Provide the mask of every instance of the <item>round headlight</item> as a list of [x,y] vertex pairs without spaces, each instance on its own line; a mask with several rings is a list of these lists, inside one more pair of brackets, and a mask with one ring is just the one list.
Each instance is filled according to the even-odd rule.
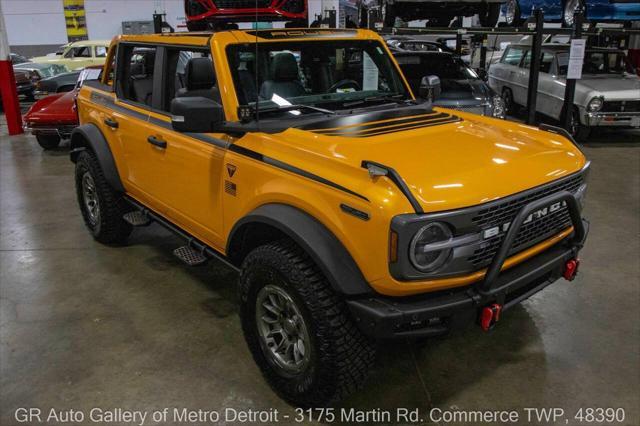
[[504,101],[501,96],[494,96],[493,99],[493,117],[500,118],[504,118],[505,116],[505,106]]
[[587,110],[590,112],[596,112],[600,110],[602,108],[603,104],[603,98],[599,97],[593,97],[589,102],[587,106]]
[[414,267],[423,272],[431,272],[441,267],[449,259],[451,252],[451,248],[439,249],[431,245],[438,243],[449,241],[452,237],[452,233],[446,224],[435,222],[426,225],[418,231],[412,240],[410,248],[410,259]]

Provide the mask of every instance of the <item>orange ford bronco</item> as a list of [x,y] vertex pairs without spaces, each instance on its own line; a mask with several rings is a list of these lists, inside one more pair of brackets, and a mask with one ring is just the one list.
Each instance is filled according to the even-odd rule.
[[[303,29],[123,36],[112,42],[101,81],[85,83],[77,99],[81,126],[73,131],[71,159],[76,163],[77,196],[85,223],[97,241],[109,244],[123,242],[134,227],[156,222],[184,237],[186,244],[174,253],[191,266],[216,258],[239,271],[240,317],[248,346],[270,385],[285,399],[300,406],[327,405],[358,388],[372,365],[376,339],[410,338],[440,335],[459,325],[476,321],[488,331],[506,310],[562,277],[573,280],[588,227],[581,214],[589,162],[562,129],[534,127],[418,103],[382,39],[372,31]],[[438,79],[424,78],[421,92],[438,93]]]

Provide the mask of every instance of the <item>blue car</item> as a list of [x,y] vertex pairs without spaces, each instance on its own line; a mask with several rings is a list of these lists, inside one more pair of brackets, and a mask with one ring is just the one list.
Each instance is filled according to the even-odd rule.
[[567,26],[573,25],[573,13],[579,5],[586,11],[586,18],[592,22],[605,21],[635,21],[640,20],[640,0],[507,0],[502,9],[508,24],[512,26],[519,26],[531,16],[533,8],[541,8],[544,13],[544,19],[548,22],[561,22]]

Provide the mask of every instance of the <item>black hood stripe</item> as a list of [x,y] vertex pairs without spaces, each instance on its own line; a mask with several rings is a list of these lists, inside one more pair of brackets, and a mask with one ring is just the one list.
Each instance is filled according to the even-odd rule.
[[371,135],[383,131],[399,131],[421,125],[426,125],[444,122],[449,122],[453,117],[447,114],[439,114],[436,116],[417,120],[405,121],[398,123],[394,122],[391,124],[384,124],[369,126],[364,126],[356,128],[351,128],[343,130],[338,130],[323,132],[324,135],[334,135],[361,137]]
[[438,125],[462,121],[458,116],[423,108],[419,109],[411,108],[410,109],[392,110],[338,117],[318,123],[300,127],[300,129],[328,136],[359,137],[366,137]]
[[317,132],[323,130],[329,130],[359,125],[363,125],[386,120],[401,119],[437,113],[430,108],[418,107],[405,107],[403,108],[386,110],[382,111],[368,112],[350,115],[338,115],[318,123],[312,123],[298,127],[299,129]]

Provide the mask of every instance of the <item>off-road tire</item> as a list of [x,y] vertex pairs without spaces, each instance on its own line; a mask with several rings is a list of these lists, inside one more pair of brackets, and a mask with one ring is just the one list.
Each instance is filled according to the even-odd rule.
[[51,150],[57,148],[59,145],[61,140],[60,136],[53,134],[36,134],[35,136],[38,143],[44,150]]
[[[302,407],[316,407],[325,406],[341,399],[360,388],[373,365],[375,357],[375,343],[360,332],[350,317],[347,307],[339,295],[334,292],[324,276],[308,255],[290,240],[282,240],[277,242],[258,247],[248,254],[243,263],[239,280],[240,314],[245,338],[255,360],[267,381],[275,392],[291,404]],[[284,377],[270,361],[261,346],[256,317],[256,299],[261,288],[276,283],[290,295],[301,314],[308,329],[311,341],[310,360],[305,370],[295,376]]]
[[[132,226],[123,220],[123,215],[132,209],[119,193],[114,190],[107,181],[94,153],[88,150],[84,150],[79,155],[76,162],[75,176],[77,199],[85,224],[96,240],[104,244],[123,244],[132,231]],[[93,224],[84,201],[82,180],[85,173],[89,173],[95,185],[95,192],[97,196],[100,215],[99,220]]]

